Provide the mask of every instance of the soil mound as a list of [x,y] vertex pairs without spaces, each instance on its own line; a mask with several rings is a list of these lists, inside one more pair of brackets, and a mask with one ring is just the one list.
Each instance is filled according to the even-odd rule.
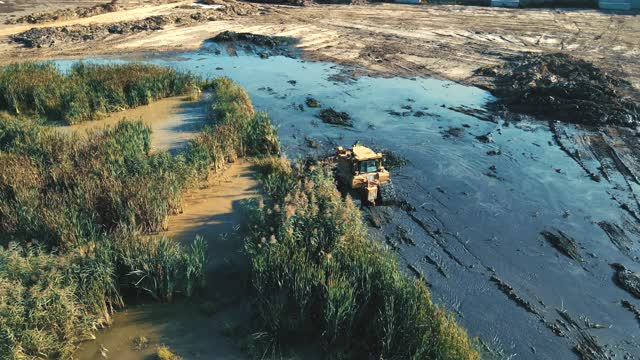
[[519,112],[552,117],[567,122],[589,125],[614,125],[632,127],[640,126],[640,104],[624,95],[629,92],[637,93],[628,82],[610,75],[586,61],[576,59],[568,55],[556,53],[543,55],[529,54],[510,59],[506,64],[477,70],[476,75],[491,77],[493,84],[492,91],[499,98],[499,102]]
[[269,36],[250,33],[239,33],[231,31],[224,31],[209,40],[221,43],[224,42],[244,42],[265,47],[274,48],[284,47],[289,45],[291,40],[290,38],[273,36]]

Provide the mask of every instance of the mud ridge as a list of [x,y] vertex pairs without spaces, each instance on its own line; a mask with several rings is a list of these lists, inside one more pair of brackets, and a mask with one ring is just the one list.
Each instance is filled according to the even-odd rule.
[[541,232],[541,235],[555,248],[563,254],[568,257],[574,260],[579,261],[583,261],[578,251],[577,244],[575,240],[569,237],[560,230],[556,230],[555,232],[545,231]]
[[413,272],[416,277],[422,281],[424,281],[427,286],[429,287],[433,286],[432,285],[428,280],[424,274],[415,266],[411,264],[408,264],[407,267]]
[[448,107],[449,110],[457,112],[465,115],[470,116],[482,121],[490,122],[498,124],[497,118],[490,112],[486,110],[482,109],[478,109],[465,106],[459,106],[455,107]]
[[602,221],[597,224],[607,235],[612,243],[623,253],[629,256],[631,248],[632,242],[623,229],[619,226],[605,221]]
[[261,46],[273,48],[290,45],[293,41],[292,39],[286,37],[270,36],[248,33],[241,33],[230,31],[223,31],[215,36],[209,41],[220,42],[243,42]]
[[615,263],[611,265],[616,271],[614,278],[615,282],[622,288],[634,296],[640,299],[640,273],[634,272],[630,270],[626,269],[626,267],[619,263]]
[[337,111],[332,108],[327,108],[329,109],[324,109],[320,112],[319,117],[323,122],[334,125],[349,127],[353,127],[353,122],[351,116],[345,112],[341,112]]
[[514,288],[507,283],[496,275],[492,275],[490,280],[497,284],[498,288],[508,297],[529,312],[536,315],[540,316],[539,310],[526,300],[520,296],[515,292]]
[[418,218],[413,212],[406,211],[407,215],[421,228],[432,238],[436,241],[437,244],[440,248],[449,258],[462,267],[465,268],[466,266],[461,260],[452,253],[446,247],[442,242],[434,231],[430,230],[426,223]]
[[447,273],[445,272],[442,261],[437,261],[428,255],[425,255],[425,261],[430,264],[436,267],[436,269],[443,277],[447,278],[449,277]]
[[566,133],[562,130],[558,129],[557,125],[555,121],[549,121],[549,128],[553,135],[553,139],[557,146],[579,165],[589,176],[593,180],[597,182],[601,181],[600,175],[594,173],[589,170],[584,163],[580,157],[579,152],[571,152],[562,141],[562,136],[567,137]]
[[589,334],[584,331],[579,331],[579,335],[577,343],[574,348],[574,350],[582,360],[607,360],[611,358],[593,336]]
[[638,321],[640,321],[640,309],[630,302],[626,300],[622,300],[621,302],[622,306],[632,312],[635,316]]

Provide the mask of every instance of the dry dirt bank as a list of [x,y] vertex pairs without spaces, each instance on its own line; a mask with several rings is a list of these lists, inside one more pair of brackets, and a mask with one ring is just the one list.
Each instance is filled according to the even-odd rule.
[[[9,36],[30,29],[32,25],[4,25],[0,27],[0,63],[68,56],[76,56],[145,51],[191,50],[199,47],[202,41],[224,30],[294,37],[300,40],[298,46],[308,58],[364,66],[367,70],[384,75],[429,75],[480,85],[482,80],[471,77],[473,70],[483,66],[500,63],[504,57],[524,51],[541,52],[563,51],[592,62],[631,81],[640,90],[640,22],[637,14],[619,14],[594,10],[507,9],[445,5],[423,6],[384,4],[361,6],[330,5],[303,7],[293,7],[258,4],[255,16],[232,16],[227,20],[209,21],[186,25],[168,25],[161,30],[122,35],[112,35],[103,40],[58,44],[50,48],[28,49],[9,41]],[[166,4],[146,4],[139,8],[120,11],[87,18],[69,20],[37,26],[59,26],[75,24],[109,23],[140,19],[148,16],[174,13],[177,6],[191,4],[190,0]]]

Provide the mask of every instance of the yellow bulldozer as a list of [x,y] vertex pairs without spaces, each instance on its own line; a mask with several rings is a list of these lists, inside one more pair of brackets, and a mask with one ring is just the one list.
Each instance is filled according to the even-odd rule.
[[397,196],[388,171],[383,167],[384,154],[376,152],[369,148],[356,143],[352,148],[337,147],[336,157],[336,167],[335,174],[339,189],[344,193],[351,193],[355,202],[360,203],[376,205],[387,205],[397,202]]

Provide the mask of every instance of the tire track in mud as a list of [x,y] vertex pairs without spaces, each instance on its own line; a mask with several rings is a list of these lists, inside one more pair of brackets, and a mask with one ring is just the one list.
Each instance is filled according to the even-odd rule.
[[[636,262],[640,262],[640,257],[632,254],[633,241],[632,240],[621,226],[610,222],[605,221],[601,221],[597,223],[599,227],[603,230],[611,242],[619,251],[625,255],[631,260]],[[631,227],[631,224],[626,225]]]
[[601,181],[600,180],[600,176],[589,169],[585,164],[581,157],[579,151],[572,152],[561,139],[565,138],[569,141],[569,137],[564,130],[557,127],[557,122],[552,120],[548,122],[549,128],[553,135],[553,139],[556,145],[580,166],[591,179],[597,182]]
[[[630,149],[623,144],[615,143],[612,137],[604,133],[603,128],[589,133],[576,135],[575,142],[556,121],[549,121],[549,128],[552,133],[555,144],[577,164],[578,164],[591,179],[599,183],[603,177],[610,184],[615,185],[617,174],[622,180],[625,191],[633,202],[637,210],[632,209],[630,205],[609,192],[613,200],[618,202],[619,206],[633,217],[640,224],[640,201],[632,183],[640,186],[640,179],[624,159],[635,155],[634,150]],[[587,166],[586,161],[592,161],[598,163],[598,174]],[[615,147],[622,147],[625,155],[621,155]]]
[[[598,329],[607,327],[591,321],[587,315],[579,315],[580,320],[576,320],[567,310],[557,308],[553,311],[549,311],[547,305],[541,300],[531,301],[511,284],[498,275],[495,269],[484,264],[480,258],[472,252],[464,241],[454,234],[441,229],[445,227],[443,222],[435,215],[435,211],[422,208],[416,209],[406,202],[399,207],[417,227],[433,240],[433,244],[454,263],[461,267],[464,271],[477,273],[486,279],[487,283],[493,283],[496,289],[504,295],[518,307],[522,309],[535,318],[554,335],[563,339],[567,346],[584,359],[604,360],[609,358],[614,352],[607,347],[601,345],[597,337],[588,332],[592,329]],[[421,254],[423,262],[434,267],[436,271],[447,281],[451,280],[442,258],[438,259],[437,252],[430,253]],[[460,246],[462,251],[480,264],[480,266],[467,265],[466,261],[450,249],[452,237]],[[409,262],[406,256],[402,256],[411,272],[432,288],[432,283],[419,267]],[[585,266],[580,255],[568,256],[588,273],[592,272]],[[464,319],[464,315],[459,308],[460,304],[456,304],[454,299],[450,299],[449,304],[454,312]],[[428,212],[427,218],[418,214],[422,211]],[[572,240],[576,251],[579,246]],[[537,298],[534,294],[532,298]],[[442,202],[438,202],[444,206]]]

